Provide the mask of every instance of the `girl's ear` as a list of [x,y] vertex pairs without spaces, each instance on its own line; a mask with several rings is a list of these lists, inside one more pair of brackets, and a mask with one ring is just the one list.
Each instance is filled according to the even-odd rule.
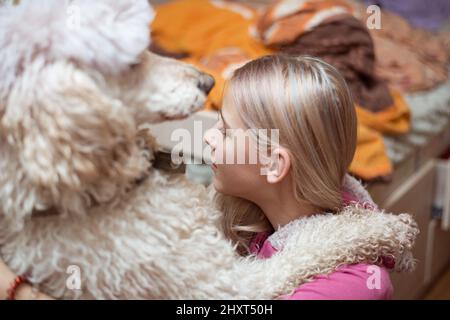
[[281,181],[286,177],[289,172],[291,164],[290,156],[286,149],[282,148],[275,148],[272,152],[270,166],[267,172],[266,176],[267,182],[273,184],[277,183]]

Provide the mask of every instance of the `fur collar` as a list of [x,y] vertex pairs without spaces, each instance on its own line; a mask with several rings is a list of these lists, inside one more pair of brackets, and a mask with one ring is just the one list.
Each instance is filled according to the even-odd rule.
[[418,226],[410,214],[391,214],[378,209],[365,189],[357,179],[347,175],[344,182],[344,190],[355,196],[360,201],[351,203],[337,213],[323,213],[295,220],[280,228],[268,238],[271,244],[278,251],[267,261],[267,265],[261,266],[256,262],[251,263],[253,268],[249,268],[249,277],[258,272],[264,273],[271,272],[278,278],[275,288],[266,282],[261,282],[259,290],[263,292],[276,292],[272,298],[292,292],[301,284],[313,280],[314,276],[321,274],[330,274],[343,265],[363,263],[382,265],[385,258],[395,262],[394,271],[399,272],[411,272],[415,269],[416,261],[413,257],[412,250],[419,231]]
[[414,270],[416,262],[411,253],[414,243],[419,231],[416,223],[409,214],[389,214],[382,211],[366,208],[357,204],[353,204],[346,207],[340,212],[336,214],[329,213],[321,214],[295,220],[279,229],[271,240],[272,244],[283,249],[267,260],[276,259],[281,259],[285,268],[282,272],[286,277],[277,293],[281,295],[291,292],[301,284],[312,280],[315,275],[322,274],[330,274],[342,265],[364,263],[382,265],[382,258],[391,258],[395,263],[394,270],[398,272],[410,272]]

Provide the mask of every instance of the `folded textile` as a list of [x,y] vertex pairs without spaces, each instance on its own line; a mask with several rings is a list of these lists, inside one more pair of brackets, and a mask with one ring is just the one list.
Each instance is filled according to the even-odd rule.
[[392,90],[393,104],[381,111],[375,113],[356,105],[356,110],[358,122],[357,133],[357,146],[353,160],[350,167],[350,172],[366,181],[388,178],[392,174],[393,168],[392,163],[387,155],[383,137],[383,134],[390,134],[394,135],[407,133],[410,129],[411,121],[411,117],[410,110],[402,94],[395,90]]
[[375,112],[380,111],[394,103],[385,81],[378,78],[375,74],[375,55],[373,43],[370,35],[367,29],[359,20],[348,14],[341,14],[325,20],[310,31],[300,35],[291,43],[279,46],[280,51],[292,54],[305,54],[318,57],[337,68],[344,77],[352,93],[355,102],[362,107]]
[[[427,90],[433,88],[437,85],[446,81],[447,79],[448,62],[450,61],[450,32],[433,33],[420,28],[414,28],[401,16],[385,10],[381,10],[381,29],[369,29],[374,42],[376,59],[375,72],[378,76],[386,80],[392,86],[404,92],[411,92]],[[366,21],[370,14],[366,12],[366,7],[356,2],[352,2],[355,15],[359,17],[362,21]]]
[[[207,108],[220,109],[222,102],[222,92],[224,83],[231,75],[234,69],[248,61],[264,55],[276,53],[278,49],[268,47],[254,35],[258,32],[256,26],[260,21],[257,13],[254,9],[224,1],[192,0],[178,0],[156,7],[156,19],[151,26],[153,41],[165,50],[175,53],[182,53],[189,56],[182,60],[193,64],[200,69],[213,75],[217,84],[210,94],[207,104]],[[409,129],[409,110],[400,93],[388,91],[389,95],[380,95],[380,101],[372,100],[364,94],[360,94],[361,101],[374,101],[374,105],[383,105],[384,108],[371,110],[364,106],[356,104],[358,119],[357,147],[355,157],[350,168],[351,173],[365,180],[369,180],[390,175],[392,171],[392,165],[386,153],[382,133],[403,133]],[[346,43],[360,43],[359,50],[355,50],[355,54],[360,55],[366,61],[371,61],[370,38],[363,32],[355,32],[355,39],[350,40]],[[316,28],[315,24],[322,20],[342,16],[343,7],[339,9],[333,9],[325,15],[318,15],[309,25]],[[373,67],[373,60],[370,66],[366,66],[362,63],[354,65],[357,71],[353,72],[349,68],[348,73],[356,76]],[[276,14],[289,16],[289,10],[285,9]],[[349,26],[356,25],[354,21],[348,19]],[[354,59],[353,55],[347,55],[348,59]],[[347,5],[344,10],[350,10]],[[339,47],[333,48],[339,52]],[[288,1],[292,4],[296,1]]]
[[221,104],[223,84],[233,68],[252,59],[273,53],[273,51],[260,42],[250,36],[248,30],[254,23],[258,16],[256,10],[249,6],[228,1],[210,0],[177,0],[160,5],[156,7],[156,17],[151,26],[152,40],[161,48],[172,53],[182,53],[189,57],[181,59],[214,76],[216,84],[210,93],[206,108],[219,109]]
[[357,131],[357,146],[354,157],[350,166],[349,171],[353,174],[366,181],[376,180],[390,176],[393,170],[392,164],[385,151],[385,147],[382,135],[378,132],[364,125],[358,120]]
[[392,89],[391,91],[393,99],[393,103],[382,111],[374,113],[356,104],[356,111],[359,122],[364,125],[380,133],[391,135],[405,134],[405,133],[409,132],[411,124],[411,114],[409,106],[403,96],[399,91]]
[[350,171],[362,178],[368,180],[383,176],[388,176],[392,171],[392,165],[386,153],[382,134],[400,134],[408,132],[410,125],[410,114],[409,109],[401,94],[397,90],[389,89],[386,82],[375,74],[376,56],[373,41],[368,29],[360,20],[353,16],[355,10],[348,6],[347,2],[336,0],[319,0],[293,1],[281,0],[270,6],[261,16],[254,29],[254,36],[267,45],[279,51],[291,54],[306,54],[318,57],[334,66],[343,74],[355,100],[358,122],[357,149]]
[[356,110],[358,122],[357,133],[357,146],[354,158],[350,167],[351,172],[366,181],[389,178],[393,170],[392,162],[387,155],[383,134],[397,135],[409,132],[411,125],[411,115],[410,110],[402,94],[396,90],[392,90],[393,104],[382,111],[375,113],[356,105]]
[[353,10],[352,6],[342,0],[278,0],[268,7],[259,18],[257,24],[252,30],[253,35],[263,42],[267,46],[288,44],[293,42],[301,35],[312,30],[326,20],[330,18],[344,13],[351,14]]

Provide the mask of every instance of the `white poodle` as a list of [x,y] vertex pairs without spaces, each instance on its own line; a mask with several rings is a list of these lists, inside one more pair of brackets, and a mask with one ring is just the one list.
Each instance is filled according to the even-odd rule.
[[[271,259],[240,258],[217,226],[220,217],[204,187],[191,183],[182,175],[170,175],[151,167],[154,145],[150,133],[141,125],[185,116],[200,108],[213,84],[212,78],[183,63],[149,53],[149,27],[153,13],[146,0],[72,0],[22,0],[17,6],[3,5],[0,10],[0,256],[17,274],[28,272],[31,280],[43,291],[57,298],[93,298],[102,299],[131,298],[273,298],[308,280],[319,270],[325,273],[355,253],[362,261],[375,260],[380,253],[394,256],[405,265],[412,261],[407,256],[414,240],[415,224],[408,215],[389,215],[384,219],[377,213],[360,208],[350,209],[332,218],[317,217],[301,228],[299,239],[308,235],[308,230],[323,234],[336,244],[333,248],[315,243],[301,247],[289,246]],[[73,280],[72,270],[79,270],[81,288]],[[378,246],[375,241],[383,236],[389,240]],[[337,227],[340,223],[352,226],[349,230]]]

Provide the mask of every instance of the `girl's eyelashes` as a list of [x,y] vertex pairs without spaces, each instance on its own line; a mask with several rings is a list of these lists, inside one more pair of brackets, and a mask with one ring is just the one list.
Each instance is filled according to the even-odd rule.
[[219,129],[223,137],[223,138],[227,138],[229,136],[228,131],[227,129],[222,126],[223,127],[219,127],[221,128]]

